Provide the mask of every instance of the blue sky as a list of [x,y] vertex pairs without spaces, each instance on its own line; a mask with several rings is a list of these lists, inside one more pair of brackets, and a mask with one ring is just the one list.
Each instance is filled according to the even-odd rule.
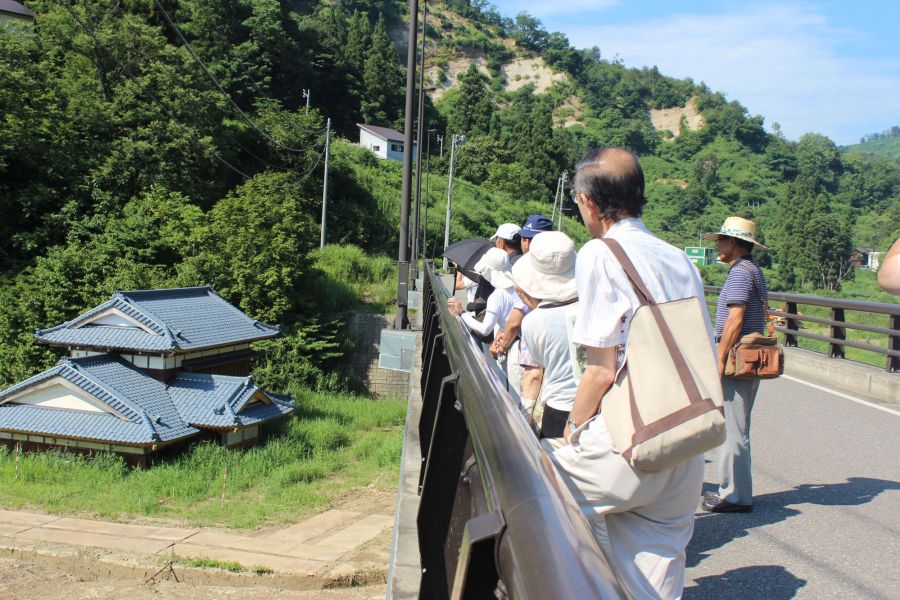
[[776,121],[789,139],[796,139],[807,132],[823,133],[840,145],[857,143],[864,134],[882,131],[900,123],[900,11],[899,1],[827,0],[816,2],[752,2],[677,0],[526,0],[522,1],[493,0],[502,15],[512,17],[524,10],[541,20],[548,31],[563,31],[575,48],[599,47],[604,58],[620,58],[627,67],[657,66],[663,74],[678,78],[691,77],[747,107],[750,114],[763,115],[767,129]]

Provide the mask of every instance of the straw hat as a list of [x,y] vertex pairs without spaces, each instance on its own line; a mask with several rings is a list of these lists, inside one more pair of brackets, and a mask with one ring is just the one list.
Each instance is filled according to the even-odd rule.
[[474,270],[491,283],[495,288],[506,289],[513,287],[513,282],[509,279],[505,273],[509,266],[509,261],[507,253],[503,250],[499,248],[490,248],[474,266]]
[[704,234],[703,238],[707,240],[718,240],[720,236],[725,236],[743,240],[753,243],[757,247],[763,250],[768,248],[757,241],[757,226],[755,222],[739,217],[728,217],[718,232],[712,232]]
[[557,231],[548,231],[534,237],[528,253],[524,255],[512,266],[512,278],[515,284],[527,294],[535,299],[559,302],[570,300],[577,296],[575,276],[576,252],[574,242],[564,233]]

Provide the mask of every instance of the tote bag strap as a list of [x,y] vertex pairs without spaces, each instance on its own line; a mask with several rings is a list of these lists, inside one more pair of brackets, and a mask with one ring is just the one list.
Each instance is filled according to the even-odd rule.
[[[671,330],[664,318],[661,310],[649,291],[636,269],[619,242],[609,238],[600,238],[609,248],[627,275],[642,306],[647,305],[653,315],[662,336],[668,352],[678,374],[689,401],[692,405],[704,402],[708,399],[703,398],[689,367],[683,355],[678,348]],[[634,425],[636,430],[643,427],[643,422],[638,413],[635,400],[632,394],[631,401],[631,407]]]

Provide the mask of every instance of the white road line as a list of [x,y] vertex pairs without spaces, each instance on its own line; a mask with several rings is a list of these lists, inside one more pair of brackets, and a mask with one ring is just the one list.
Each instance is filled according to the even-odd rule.
[[900,411],[895,410],[845,394],[798,378],[786,375],[782,375],[783,378],[799,383],[803,384],[808,386],[851,401],[860,404],[886,412],[900,417]]

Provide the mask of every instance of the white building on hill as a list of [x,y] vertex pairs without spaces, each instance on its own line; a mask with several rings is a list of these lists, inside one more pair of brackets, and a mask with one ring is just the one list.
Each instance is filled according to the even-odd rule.
[[[379,157],[383,159],[398,160],[402,160],[404,155],[404,135],[394,129],[383,127],[358,123],[360,134],[359,144],[375,153]],[[416,159],[416,146],[414,140],[413,145],[413,159]]]

